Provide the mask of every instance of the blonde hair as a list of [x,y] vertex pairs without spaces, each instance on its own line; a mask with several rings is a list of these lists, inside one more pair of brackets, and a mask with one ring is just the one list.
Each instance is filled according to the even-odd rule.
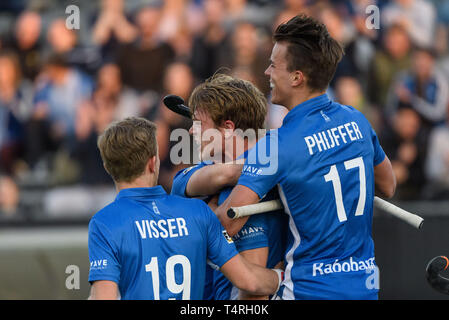
[[111,123],[108,127],[99,137],[97,143],[105,169],[115,182],[131,182],[143,174],[146,165],[149,159],[157,155],[156,126],[153,122],[143,118],[131,117],[121,121]]
[[192,109],[192,115],[197,110],[206,111],[213,121],[216,126],[220,126],[224,121],[229,120],[233,121],[236,127],[244,131],[248,129],[264,129],[267,112],[267,100],[261,91],[254,85],[251,82],[223,74],[216,74],[199,85],[194,89],[189,99],[189,105]]

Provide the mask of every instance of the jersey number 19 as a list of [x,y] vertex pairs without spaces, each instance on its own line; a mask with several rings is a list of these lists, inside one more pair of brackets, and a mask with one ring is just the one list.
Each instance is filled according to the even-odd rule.
[[[165,268],[166,272],[166,279],[167,289],[174,294],[178,294],[182,292],[182,300],[190,300],[191,282],[191,267],[190,262],[188,258],[182,255],[173,255],[167,259]],[[159,276],[158,257],[152,257],[149,264],[145,265],[145,272],[151,272],[153,285],[153,294],[155,300],[160,300],[160,291]],[[175,279],[175,265],[181,264],[183,277],[182,283],[178,284]]]

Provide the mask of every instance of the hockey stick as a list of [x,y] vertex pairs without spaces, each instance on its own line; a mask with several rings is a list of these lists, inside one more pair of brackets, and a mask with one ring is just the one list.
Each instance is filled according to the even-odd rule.
[[187,118],[191,119],[191,113],[190,108],[186,106],[184,100],[180,97],[176,95],[168,95],[163,98],[163,100],[164,104],[171,110],[176,113]]
[[449,295],[449,279],[448,279],[438,274],[442,271],[447,269],[449,265],[449,259],[444,256],[437,256],[431,260],[428,264],[426,268],[426,278],[431,287],[439,292],[444,294]]
[[[246,216],[282,209],[283,206],[280,200],[272,200],[270,201],[262,202],[255,204],[239,207],[232,207],[228,209],[227,214],[229,218],[234,219]],[[409,224],[417,229],[421,229],[424,221],[424,219],[417,215],[409,212],[390,203],[376,196],[374,199],[374,205],[378,208],[388,213]]]

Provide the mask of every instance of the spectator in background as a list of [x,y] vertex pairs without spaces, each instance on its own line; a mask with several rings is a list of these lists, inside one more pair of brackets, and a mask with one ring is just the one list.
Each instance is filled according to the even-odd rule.
[[160,80],[162,79],[168,65],[173,61],[175,53],[172,47],[167,43],[160,40],[158,31],[161,15],[161,10],[159,6],[145,6],[138,11],[136,15],[136,22],[138,30],[138,34],[136,39],[133,43],[121,45],[119,49],[117,62],[121,71],[124,83],[129,86],[142,92],[148,90],[156,92],[160,94],[163,88]]
[[283,6],[278,15],[277,21],[273,27],[276,28],[280,24],[289,20],[300,13],[308,15],[312,15],[312,10],[308,0],[283,0]]
[[360,83],[356,78],[347,76],[339,77],[336,82],[335,89],[335,100],[344,105],[352,106],[364,114],[369,121],[376,132],[380,132],[382,127],[381,119],[379,114],[377,110],[370,105],[365,96]]
[[268,95],[270,90],[269,86],[269,82],[264,73],[269,56],[269,52],[265,52],[261,46],[260,38],[262,37],[260,33],[262,31],[257,29],[255,25],[249,22],[238,22],[235,26],[230,39],[231,41],[231,49],[230,54],[226,56],[220,65],[225,66],[231,69],[238,68],[248,68],[253,75],[252,78],[252,82],[266,96]]
[[425,170],[426,176],[428,180],[428,184],[425,189],[424,195],[427,200],[444,200],[449,198],[449,116],[448,116],[445,123],[434,128],[431,132],[429,139],[429,147],[426,161]]
[[382,9],[381,14],[381,24],[388,27],[394,24],[398,24],[402,26],[416,46],[434,48],[437,17],[435,8],[431,2],[427,0],[393,0]]
[[189,62],[192,57],[193,36],[200,29],[201,29],[204,18],[201,14],[199,7],[202,3],[196,4],[192,1],[182,0],[167,0],[163,2],[160,25],[159,26],[159,32],[161,40],[168,42],[175,52],[175,59],[173,60],[180,61]]
[[435,41],[435,48],[439,56],[448,55],[449,43],[449,31],[448,33],[449,25],[449,1],[443,0],[432,0],[437,13],[437,23]]
[[[161,103],[158,109],[159,114],[155,121],[157,128],[157,140],[159,148],[160,166],[159,184],[163,186],[168,193],[171,189],[171,184],[175,173],[190,164],[174,165],[170,158],[170,148],[179,141],[170,141],[170,135],[174,129],[181,128],[188,131],[192,124],[191,121],[171,111]],[[164,88],[164,92],[180,96],[187,101],[194,86],[194,78],[192,70],[188,64],[180,62],[176,62],[169,65],[165,74],[163,82]]]
[[428,131],[434,126],[443,123],[447,116],[449,101],[449,85],[448,80],[442,72],[437,68],[435,68],[435,55],[432,50],[420,48],[414,51],[411,68],[398,74],[397,78],[392,85],[388,102],[388,111],[391,115],[401,104],[412,108],[420,115],[424,127]]
[[202,30],[194,37],[190,64],[191,64],[194,75],[197,81],[202,81],[213,75],[221,66],[220,63],[224,58],[225,56],[230,54],[230,47],[228,33],[224,26],[225,10],[224,2],[221,0],[204,0],[203,3],[204,16],[206,20]]
[[109,176],[105,171],[97,147],[97,138],[104,130],[109,123],[116,120],[121,120],[127,117],[140,116],[144,114],[145,109],[142,108],[141,100],[134,90],[123,85],[119,67],[115,64],[111,63],[107,63],[98,70],[96,81],[96,87],[91,99],[85,103],[81,103],[76,113],[75,130],[75,144],[71,156],[77,164],[79,168],[79,183],[86,185],[103,185],[112,183]]
[[73,67],[69,66],[64,56],[55,54],[49,57],[46,63],[42,74],[39,78],[37,85],[37,90],[34,101],[35,105],[32,116],[27,127],[27,139],[26,143],[27,159],[32,168],[42,158],[49,153],[53,153],[58,150],[69,153],[73,148],[73,144],[75,133],[75,120],[78,108],[83,103],[90,99],[92,91],[92,83],[90,79]]
[[120,69],[117,64],[111,63],[107,63],[100,68],[97,74],[96,85],[96,89],[95,89],[97,96],[103,96],[114,104],[114,113],[113,120],[120,120],[126,118],[126,117],[139,116],[143,115],[147,110],[147,106],[143,104],[136,91],[123,84],[121,73]]
[[343,20],[347,21],[346,25],[350,32],[346,32],[349,36],[345,45],[345,56],[348,56],[353,66],[354,66],[357,77],[361,82],[364,90],[366,90],[367,81],[366,80],[369,76],[369,67],[374,55],[379,38],[380,30],[375,28],[367,28],[367,21],[368,17],[366,11],[369,6],[374,5],[379,6],[380,1],[374,0],[357,0],[353,1],[345,1],[345,5],[342,9],[343,13],[336,11],[336,12],[341,18]]
[[102,0],[99,14],[92,28],[92,40],[94,44],[100,47],[101,56],[103,61],[115,61],[117,57],[117,51],[120,44],[125,44],[130,43],[135,40],[138,34],[138,30],[127,18],[124,11],[124,0]]
[[161,17],[158,29],[161,39],[168,41],[174,37],[178,33],[180,29],[183,25],[183,21],[185,17],[185,12],[187,9],[187,0],[164,0],[161,10]]
[[115,120],[116,106],[111,96],[106,95],[101,91],[96,91],[93,95],[92,102],[81,105],[78,109],[76,114],[75,135],[75,143],[72,151],[71,156],[77,164],[79,174],[77,177],[77,182],[85,186],[106,185],[112,182],[104,169],[100,155],[97,148],[97,137],[104,131],[108,124]]
[[12,50],[17,54],[22,72],[23,77],[32,80],[34,80],[40,70],[42,62],[42,45],[39,39],[42,27],[42,21],[41,17],[37,12],[29,11],[24,11],[16,20],[14,32],[9,39],[5,41],[4,47]]
[[[232,29],[234,25],[240,21],[249,21],[254,24],[258,26],[266,25],[267,21],[272,21],[274,17],[273,12],[275,12],[274,8],[270,5],[264,6],[259,5],[261,4],[254,3],[254,1],[242,0],[224,0],[225,6],[225,18],[224,20],[225,26],[228,30]],[[294,1],[298,3],[298,0]]]
[[397,182],[396,197],[399,200],[418,200],[422,198],[422,188],[426,182],[424,167],[427,150],[427,135],[423,133],[421,125],[421,119],[417,112],[410,108],[402,107],[397,110],[392,119],[391,126],[386,127],[380,134],[380,140],[385,152],[390,158]]
[[18,219],[23,218],[23,211],[20,210],[19,202],[20,198],[20,192],[18,187],[14,180],[9,176],[4,174],[0,174],[0,220],[3,221],[7,220],[9,221]]
[[90,48],[79,43],[77,32],[73,29],[68,29],[66,26],[65,18],[56,18],[50,25],[47,34],[47,40],[50,46],[47,55],[57,54],[65,57],[67,64],[78,69],[90,75],[93,75],[98,67],[100,62],[100,55],[95,48]]
[[392,25],[386,32],[383,39],[383,47],[376,50],[370,66],[367,81],[368,81],[367,92],[369,100],[374,105],[383,113],[385,108],[389,89],[394,78],[398,72],[408,69],[411,65],[411,44],[407,33],[404,28],[398,25]]
[[0,53],[0,167],[5,171],[10,174],[16,173],[18,161],[22,155],[23,149],[24,127],[31,105],[31,101],[32,87],[28,84],[23,82],[21,78],[21,72],[19,62],[17,56],[12,52],[5,51]]
[[339,77],[345,76],[356,77],[360,77],[361,75],[360,70],[356,62],[357,53],[356,50],[355,45],[357,38],[355,38],[356,33],[350,19],[348,23],[342,15],[338,13],[334,7],[325,4],[323,7],[319,6],[316,9],[318,13],[318,19],[325,24],[330,35],[342,45],[345,49],[345,54],[338,65],[333,78],[330,84],[331,89],[335,89],[335,84]]

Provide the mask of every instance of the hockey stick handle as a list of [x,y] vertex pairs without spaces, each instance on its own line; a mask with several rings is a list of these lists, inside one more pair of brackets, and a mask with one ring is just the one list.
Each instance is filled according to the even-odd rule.
[[227,214],[230,219],[235,219],[256,214],[268,212],[278,210],[284,208],[280,200],[272,200],[270,201],[262,202],[254,204],[238,207],[232,207],[228,209]]
[[[278,210],[284,208],[280,200],[272,200],[270,201],[262,202],[255,204],[245,206],[237,207],[231,207],[227,212],[228,218],[235,219],[256,214],[268,212]],[[409,224],[418,229],[421,229],[424,220],[419,216],[409,212],[390,203],[376,196],[374,199],[374,205],[378,208],[383,210],[388,213]]]
[[376,196],[374,199],[374,204],[377,208],[382,210],[396,217],[397,218],[402,220],[417,229],[421,229],[423,224],[424,220],[423,218],[415,214],[411,213],[380,198]]

